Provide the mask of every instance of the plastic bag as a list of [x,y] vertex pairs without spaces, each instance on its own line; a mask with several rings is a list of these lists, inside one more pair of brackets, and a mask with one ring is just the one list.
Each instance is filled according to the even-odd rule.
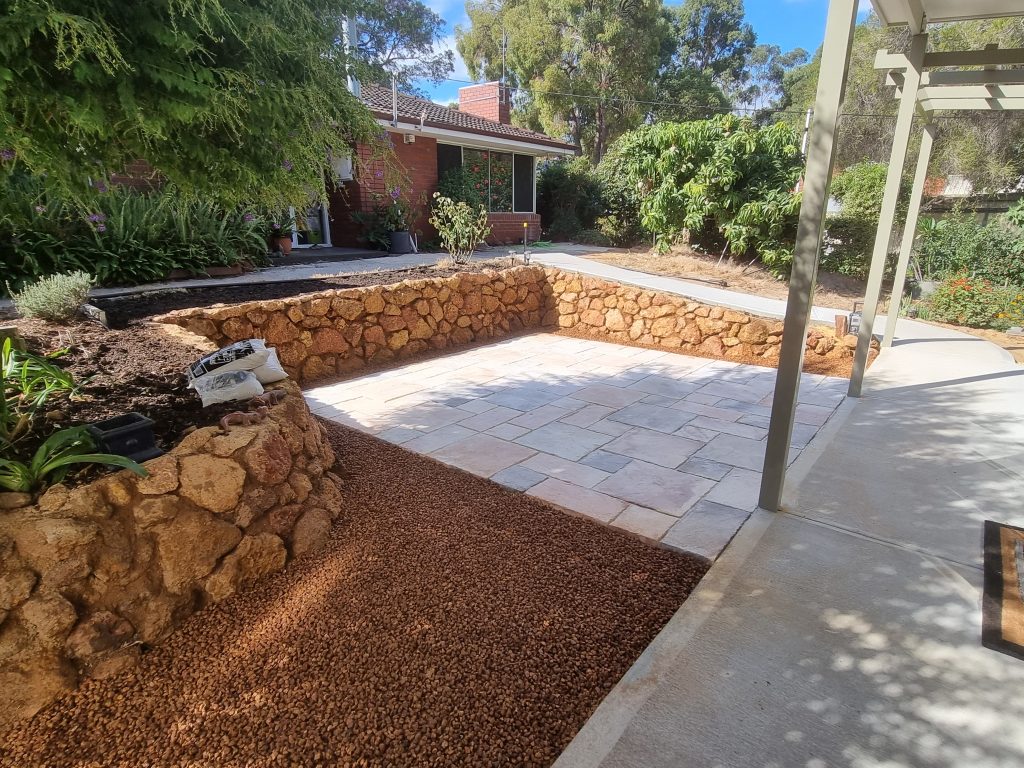
[[251,371],[230,371],[210,374],[194,379],[189,383],[189,387],[195,389],[201,398],[203,408],[214,404],[237,400],[247,400],[264,392],[263,386]]
[[275,347],[268,348],[269,354],[264,364],[259,367],[252,370],[259,382],[264,385],[280,381],[288,377],[288,375],[280,364]]
[[260,367],[267,361],[270,352],[262,339],[249,339],[234,343],[204,357],[189,366],[185,371],[189,379],[196,379],[209,374],[240,370],[247,371]]

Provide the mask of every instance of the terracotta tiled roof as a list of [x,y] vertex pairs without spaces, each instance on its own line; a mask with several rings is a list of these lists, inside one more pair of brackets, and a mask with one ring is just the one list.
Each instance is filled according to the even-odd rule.
[[[573,145],[558,141],[540,133],[511,125],[503,124],[443,106],[427,100],[398,93],[398,116],[400,121],[418,124],[425,111],[424,126],[443,128],[473,134],[505,138],[566,149],[577,149]],[[385,119],[392,118],[392,92],[390,88],[363,84],[361,88],[361,98],[376,115]]]

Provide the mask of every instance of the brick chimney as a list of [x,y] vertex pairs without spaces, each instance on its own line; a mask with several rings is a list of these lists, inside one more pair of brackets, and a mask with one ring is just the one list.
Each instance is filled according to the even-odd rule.
[[510,108],[511,90],[507,87],[503,88],[499,82],[489,82],[481,84],[466,86],[459,89],[459,111],[504,124],[510,124]]

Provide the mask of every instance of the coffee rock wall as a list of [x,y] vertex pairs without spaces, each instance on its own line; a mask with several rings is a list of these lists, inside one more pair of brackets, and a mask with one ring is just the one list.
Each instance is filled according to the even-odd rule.
[[292,377],[306,384],[373,364],[509,334],[521,329],[539,327],[544,314],[545,271],[539,267],[522,266],[500,271],[462,273],[446,278],[408,280],[397,284],[327,291],[283,299],[176,311],[154,319],[181,326],[220,345],[247,338],[262,338],[277,349],[281,363]]
[[[548,269],[547,309],[543,323],[612,342],[654,345],[681,352],[715,358],[745,360],[761,358],[768,362],[776,360],[780,355],[783,327],[783,321],[754,316],[737,310],[704,304],[682,296],[652,291],[569,272]],[[822,357],[847,358],[852,356],[858,340],[853,335],[837,338],[829,328],[812,328],[806,336],[807,353]]]
[[318,422],[310,415],[297,385],[288,381],[277,384],[288,393],[262,423],[222,432],[218,426],[195,430],[169,453],[145,463],[146,479],[124,470],[79,487],[52,486],[33,503],[19,494],[0,495],[0,734],[88,676],[108,676],[136,663],[142,645],[158,643],[195,610],[252,586],[257,580],[321,546],[343,507],[340,477],[330,471],[335,459]]

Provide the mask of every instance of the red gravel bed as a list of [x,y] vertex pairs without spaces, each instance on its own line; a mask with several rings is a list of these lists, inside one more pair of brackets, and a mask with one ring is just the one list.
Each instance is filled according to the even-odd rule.
[[550,766],[599,703],[684,600],[708,568],[704,562],[664,550],[365,435],[331,425],[329,431],[347,482],[347,505],[326,549],[261,582],[255,590],[193,615],[167,642],[145,655],[139,669],[105,681],[88,681],[76,692],[40,713],[0,751],[1,766],[471,766]]

